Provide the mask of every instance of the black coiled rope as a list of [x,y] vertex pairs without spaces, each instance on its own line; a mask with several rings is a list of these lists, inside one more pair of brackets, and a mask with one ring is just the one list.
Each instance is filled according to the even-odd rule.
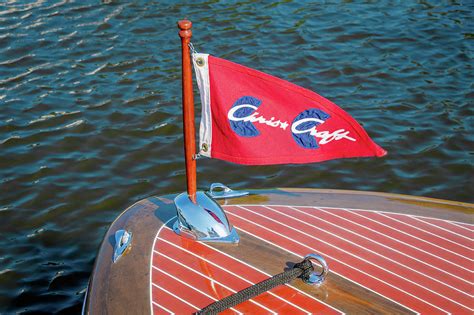
[[293,268],[289,270],[262,281],[240,291],[228,296],[209,305],[194,314],[216,314],[255,297],[280,285],[288,283],[296,278],[300,278],[306,281],[314,270],[312,262],[306,257],[302,262],[295,264]]

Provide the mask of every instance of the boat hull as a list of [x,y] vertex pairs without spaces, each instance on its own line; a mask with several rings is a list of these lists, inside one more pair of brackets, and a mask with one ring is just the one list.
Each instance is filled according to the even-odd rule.
[[[95,263],[84,308],[85,313],[101,314],[150,313],[191,313],[221,298],[282,271],[301,260],[307,253],[320,253],[328,262],[330,270],[326,283],[319,287],[309,286],[298,279],[286,286],[279,287],[248,302],[243,303],[228,312],[261,312],[388,313],[445,312],[470,313],[472,306],[472,243],[473,227],[471,223],[474,206],[470,204],[418,197],[391,194],[351,191],[304,189],[276,189],[263,191],[255,191],[249,196],[222,201],[222,206],[241,237],[239,245],[204,244],[179,237],[172,230],[176,214],[173,195],[147,198],[136,203],[123,212],[111,226],[106,234]],[[127,230],[133,235],[131,246],[120,259],[113,263],[114,235],[117,230]]]

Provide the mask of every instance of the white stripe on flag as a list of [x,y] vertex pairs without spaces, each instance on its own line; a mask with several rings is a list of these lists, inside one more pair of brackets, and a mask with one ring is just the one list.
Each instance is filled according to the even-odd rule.
[[212,124],[211,117],[210,90],[208,58],[209,54],[194,53],[192,56],[194,68],[198,86],[200,92],[202,108],[199,136],[200,135],[199,153],[204,156],[211,157],[212,141]]

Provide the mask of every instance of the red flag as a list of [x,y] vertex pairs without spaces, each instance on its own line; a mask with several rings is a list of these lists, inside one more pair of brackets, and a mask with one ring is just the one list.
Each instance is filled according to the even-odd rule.
[[339,158],[384,156],[386,151],[373,142],[362,127],[348,114],[336,105],[318,94],[273,76],[206,54],[196,54],[192,56],[202,103],[202,117],[200,127],[200,146],[202,155],[241,164],[258,165],[292,163],[309,163]]

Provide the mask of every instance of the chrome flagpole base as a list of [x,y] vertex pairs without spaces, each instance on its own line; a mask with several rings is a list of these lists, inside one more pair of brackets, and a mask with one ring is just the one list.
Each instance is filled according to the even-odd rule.
[[237,244],[239,241],[239,237],[235,229],[230,224],[224,211],[218,203],[203,191],[196,192],[196,204],[191,200],[187,193],[181,193],[174,200],[177,211],[177,219],[173,226],[173,230],[180,236],[199,241],[208,242],[231,243]]

